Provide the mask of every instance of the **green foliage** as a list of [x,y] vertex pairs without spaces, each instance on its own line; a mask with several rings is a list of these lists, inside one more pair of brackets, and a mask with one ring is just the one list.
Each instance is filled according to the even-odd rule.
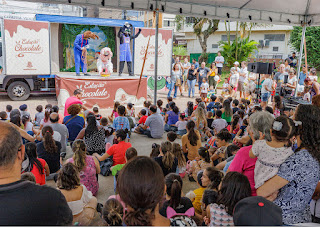
[[181,45],[177,46],[174,46],[173,49],[173,54],[176,55],[183,56],[187,55],[187,48],[183,46],[179,46]]
[[[319,50],[320,42],[320,27],[307,27],[305,36],[306,42],[307,56],[308,66],[313,67],[320,69],[320,54]],[[302,27],[295,26],[290,36],[290,41],[289,41],[292,47],[298,52],[300,51],[300,46],[302,34]],[[304,57],[303,60],[304,62]]]
[[227,66],[231,67],[236,60],[240,63],[243,61],[247,61],[250,56],[253,52],[255,50],[257,50],[257,42],[253,40],[249,40],[249,37],[243,39],[239,37],[231,43],[229,45],[228,42],[220,41],[219,43],[221,47],[222,48],[221,53],[227,63]]

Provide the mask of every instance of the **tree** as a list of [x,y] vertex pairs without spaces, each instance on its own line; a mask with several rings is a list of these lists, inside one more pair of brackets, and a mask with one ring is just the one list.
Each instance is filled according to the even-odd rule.
[[184,46],[180,46],[181,45],[177,46],[174,46],[173,49],[173,53],[174,55],[185,56],[187,55],[187,50]]
[[[308,66],[320,69],[320,54],[319,50],[320,42],[320,27],[307,27],[305,37],[306,41],[306,45],[307,55]],[[295,26],[290,35],[290,39],[289,42],[291,45],[295,50],[295,51],[300,52],[300,46],[302,34],[302,27],[296,26]]]
[[[199,62],[205,61],[206,62],[208,58],[207,49],[207,40],[210,35],[214,34],[214,32],[218,30],[219,20],[204,18],[192,17],[187,19],[190,19],[191,23],[187,23],[188,25],[192,24],[193,29],[199,41],[202,50],[202,54],[199,58]],[[178,31],[181,30],[182,26],[186,23],[186,18],[180,15],[177,15],[175,19],[176,23],[176,27]]]

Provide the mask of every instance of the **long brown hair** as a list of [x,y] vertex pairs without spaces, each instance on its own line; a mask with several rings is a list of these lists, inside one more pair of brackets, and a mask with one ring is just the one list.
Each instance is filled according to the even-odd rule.
[[189,120],[186,126],[186,128],[187,128],[189,132],[188,133],[188,139],[190,143],[192,146],[196,146],[197,144],[198,139],[199,141],[199,137],[196,133],[194,129],[195,127],[195,122],[193,120]]
[[162,161],[165,168],[170,169],[172,168],[174,161],[175,157],[173,153],[172,152],[172,146],[171,142],[167,141],[161,143],[160,149],[164,156],[162,157]]
[[75,141],[74,142],[72,146],[72,150],[74,154],[73,156],[74,164],[77,168],[79,172],[83,170],[83,169],[86,165],[86,146],[83,140],[79,139]]
[[184,155],[181,147],[180,144],[176,143],[173,143],[172,146],[173,149],[172,150],[174,155],[178,160],[178,167],[185,167],[186,165],[186,159]]
[[179,205],[180,205],[182,189],[183,182],[181,177],[180,176],[180,175],[173,173],[169,173],[165,178],[166,188],[167,186],[166,191],[167,195],[170,196],[169,206],[176,210]]
[[[155,216],[155,209],[159,204],[163,197],[164,193],[165,184],[162,169],[153,159],[143,156],[138,156],[125,165],[123,169],[120,172],[117,183],[117,189],[121,198],[126,205],[131,206],[124,218],[124,221],[127,226],[151,226]],[[148,209],[152,212],[147,213]]]
[[57,147],[54,139],[53,138],[53,130],[51,126],[44,126],[42,130],[43,140],[43,144],[46,151],[47,152],[53,154],[53,153],[57,153]]

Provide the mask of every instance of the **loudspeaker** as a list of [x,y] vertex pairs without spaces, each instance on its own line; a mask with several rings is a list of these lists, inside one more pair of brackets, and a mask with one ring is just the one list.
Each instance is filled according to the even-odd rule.
[[249,63],[248,66],[248,71],[251,72],[261,74],[272,74],[273,70],[273,63],[267,63],[258,62],[254,63]]

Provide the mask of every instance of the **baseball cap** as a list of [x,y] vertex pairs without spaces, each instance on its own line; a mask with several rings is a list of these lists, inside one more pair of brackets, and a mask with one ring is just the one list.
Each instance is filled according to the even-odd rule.
[[25,104],[22,105],[18,108],[22,111],[25,111],[27,109],[27,105]]
[[235,227],[236,226],[283,226],[282,217],[282,209],[270,201],[260,196],[251,196],[253,197],[248,197],[241,200],[235,205],[233,217]]

